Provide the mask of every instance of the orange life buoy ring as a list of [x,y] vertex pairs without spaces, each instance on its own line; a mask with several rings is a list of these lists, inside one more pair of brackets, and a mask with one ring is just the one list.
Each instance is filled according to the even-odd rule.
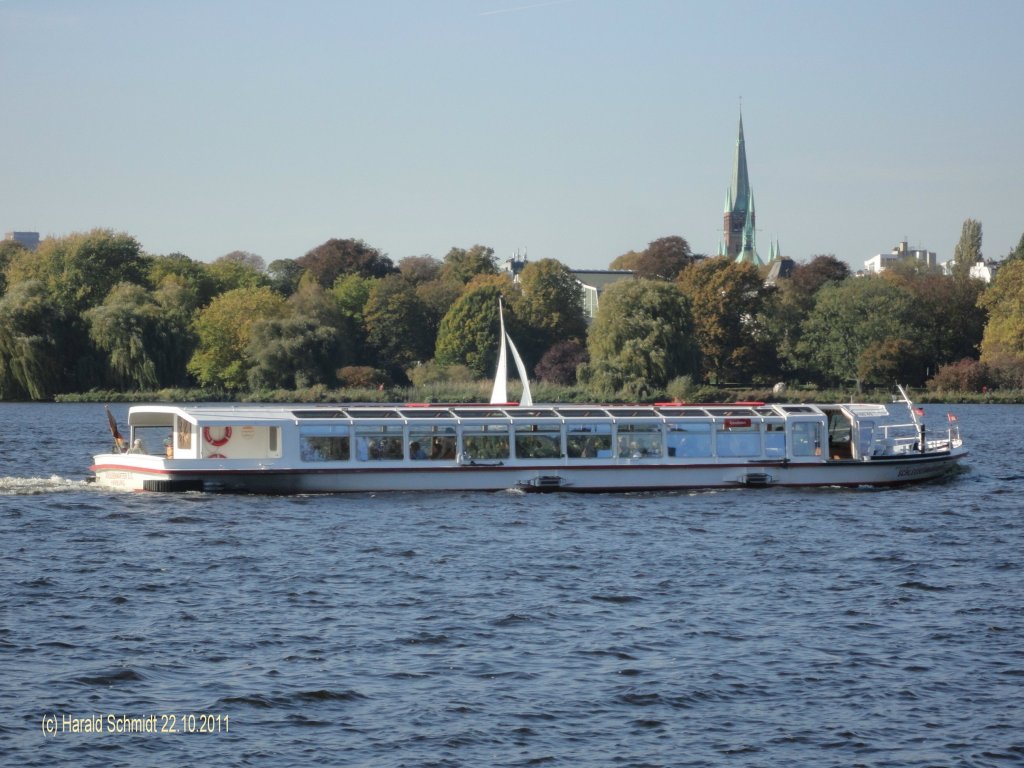
[[222,454],[218,453],[212,453],[207,455],[207,458],[212,459],[223,459],[227,457]]
[[205,441],[212,446],[219,447],[227,444],[231,437],[232,433],[232,429],[229,425],[223,428],[223,436],[215,439],[211,434],[211,427],[203,427],[203,436]]

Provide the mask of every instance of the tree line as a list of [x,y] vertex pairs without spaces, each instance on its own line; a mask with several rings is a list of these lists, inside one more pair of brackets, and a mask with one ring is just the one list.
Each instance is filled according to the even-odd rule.
[[65,393],[110,389],[141,391],[196,387],[232,395],[270,390],[298,390],[316,386],[363,388],[479,379],[491,376],[497,357],[498,297],[504,297],[507,325],[535,379],[582,388],[595,399],[642,399],[704,383],[766,385],[781,381],[840,387],[905,383],[963,390],[1024,386],[1024,237],[990,285],[971,278],[965,266],[980,258],[981,224],[968,219],[956,251],[958,267],[951,276],[916,262],[901,263],[877,276],[857,277],[833,255],[819,255],[794,267],[791,277],[767,286],[765,270],[725,259],[696,257],[683,237],[664,237],[615,259],[610,266],[634,271],[634,278],[613,284],[601,294],[599,312],[588,326],[581,290],[568,267],[553,258],[529,262],[514,282],[487,246],[454,247],[442,258],[411,256],[394,263],[386,254],[358,239],[331,239],[297,258],[265,262],[257,255],[237,251],[206,264],[181,254],[147,255],[133,236],[102,229],[44,240],[34,252],[8,241],[0,245],[0,400],[43,400]]

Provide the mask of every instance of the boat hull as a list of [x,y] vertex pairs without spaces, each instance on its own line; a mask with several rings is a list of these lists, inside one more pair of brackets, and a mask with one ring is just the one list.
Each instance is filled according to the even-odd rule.
[[688,464],[638,461],[574,466],[556,462],[545,464],[458,464],[417,468],[408,466],[291,468],[267,466],[239,466],[237,462],[224,461],[198,470],[193,463],[147,457],[145,461],[127,462],[122,454],[98,456],[92,469],[97,486],[114,490],[172,492],[190,491],[271,494],[437,491],[493,491],[504,490],[586,492],[623,492],[748,487],[893,486],[934,480],[952,472],[967,451],[879,459],[802,463],[782,461]]

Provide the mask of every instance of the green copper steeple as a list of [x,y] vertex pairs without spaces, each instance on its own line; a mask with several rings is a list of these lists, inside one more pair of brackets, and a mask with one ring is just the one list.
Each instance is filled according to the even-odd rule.
[[764,265],[757,253],[755,239],[756,219],[752,189],[749,182],[742,117],[741,113],[739,120],[739,125],[731,186],[727,193],[723,232],[724,238],[724,254],[740,262],[748,262],[759,266]]

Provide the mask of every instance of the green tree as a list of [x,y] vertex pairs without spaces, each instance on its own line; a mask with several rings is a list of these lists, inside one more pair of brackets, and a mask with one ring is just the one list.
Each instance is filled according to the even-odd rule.
[[[816,305],[805,322],[800,346],[809,363],[822,379],[829,383],[855,382],[859,390],[861,384],[861,372],[858,367],[865,351],[888,340],[917,339],[919,335],[913,295],[903,287],[880,277],[863,277],[825,285],[818,293]],[[904,383],[917,384],[924,380],[923,369],[915,379]]]
[[343,315],[334,296],[312,280],[304,280],[297,291],[287,300],[287,316],[262,319],[253,325],[247,352],[254,362],[249,371],[249,382],[252,387],[301,388],[317,385],[333,386],[337,381],[337,371],[351,359],[351,320]]
[[0,299],[0,399],[9,400],[31,399],[43,401],[62,388],[62,362],[64,355],[64,313],[51,299],[47,287],[39,280],[24,280],[12,285]]
[[882,278],[898,284],[913,295],[916,308],[915,325],[920,333],[915,339],[914,358],[931,374],[936,373],[940,366],[969,357],[976,357],[985,324],[985,312],[977,303],[985,286],[981,280],[963,280],[945,275],[937,268],[915,268],[908,264],[899,269],[888,269],[882,273]]
[[248,380],[248,370],[253,364],[249,347],[253,324],[259,320],[284,317],[286,313],[285,301],[268,286],[256,288],[240,288],[229,291],[217,297],[197,315],[194,326],[198,339],[198,347],[188,364],[188,369],[202,385],[237,390],[244,388]]
[[364,311],[364,318],[368,341],[377,351],[381,365],[398,375],[415,362],[429,359],[434,351],[435,339],[430,322],[426,320],[428,311],[416,292],[416,287],[402,276],[397,274],[378,280],[371,290]]
[[638,279],[613,283],[602,294],[598,313],[588,330],[587,344],[591,362],[580,367],[581,379],[601,398],[619,395],[632,399],[642,399],[665,388],[674,377],[696,373],[698,355],[694,337],[693,320],[688,301],[675,285],[659,281]]
[[[490,375],[495,369],[499,347],[499,313],[498,302],[501,292],[496,285],[487,285],[477,289],[468,291],[461,296],[441,321],[435,352],[436,361],[440,366],[465,365],[478,377]],[[511,313],[506,311],[506,325],[511,320]]]
[[982,251],[982,225],[980,221],[968,218],[963,222],[961,236],[954,250],[954,257],[953,276],[959,279],[969,279],[970,271],[976,262],[983,260]]
[[221,290],[214,276],[208,272],[209,265],[192,259],[182,253],[173,253],[168,255],[152,257],[148,267],[146,283],[149,287],[157,288],[170,278],[174,284],[187,291],[194,299],[190,309],[199,306],[205,306]]
[[1007,261],[1014,260],[1024,260],[1024,235],[1023,233],[1016,247],[1010,252],[1006,258]]
[[514,313],[519,323],[518,332],[522,342],[516,342],[524,357],[536,363],[547,349],[558,343],[572,339],[583,340],[586,334],[586,321],[583,309],[583,295],[580,285],[571,272],[566,266],[554,259],[544,259],[526,264],[520,275],[520,292],[513,295]]
[[369,278],[379,278],[396,271],[390,258],[361,240],[349,239],[330,239],[296,260],[298,264],[317,280],[324,288],[332,288],[339,276],[352,273]]
[[118,386],[139,389],[155,389],[161,384],[161,375],[168,375],[166,360],[160,358],[169,348],[173,348],[173,328],[166,323],[164,314],[151,294],[143,287],[129,283],[120,283],[111,290],[102,304],[86,312],[85,317],[89,325],[90,336],[99,349],[107,353],[110,367]]
[[220,257],[206,266],[206,273],[213,281],[218,294],[241,288],[256,288],[270,285],[270,278],[265,274],[262,257],[238,250]]
[[981,344],[981,361],[993,369],[1006,385],[1017,387],[1024,385],[1024,259],[1014,259],[1004,264],[996,273],[990,286],[979,298],[979,305],[989,313]]
[[678,280],[679,289],[688,297],[694,318],[696,340],[700,350],[705,378],[715,382],[742,380],[748,381],[757,373],[768,373],[774,362],[775,351],[769,340],[763,319],[766,302],[773,289],[766,287],[756,267],[751,264],[737,263],[725,257],[702,260],[681,273]]
[[267,269],[267,275],[270,281],[270,285],[276,292],[285,297],[292,295],[297,289],[304,270],[295,259],[279,259],[270,263]]
[[640,252],[631,251],[616,258],[610,265],[611,269],[632,270],[638,277],[650,279],[673,280],[687,267],[694,262],[693,255],[687,240],[678,236],[668,236],[650,242],[647,248]]
[[454,280],[462,284],[468,284],[476,275],[494,275],[498,273],[497,263],[495,258],[493,249],[478,244],[467,250],[454,247],[445,255],[442,271],[443,278]]
[[75,315],[101,303],[112,286],[124,281],[143,285],[149,267],[148,260],[142,256],[139,243],[131,236],[102,229],[96,229],[86,233],[79,233],[60,238],[47,238],[41,242],[36,252],[25,251],[14,255],[7,267],[8,284],[33,279],[41,281],[46,287],[56,305]]

